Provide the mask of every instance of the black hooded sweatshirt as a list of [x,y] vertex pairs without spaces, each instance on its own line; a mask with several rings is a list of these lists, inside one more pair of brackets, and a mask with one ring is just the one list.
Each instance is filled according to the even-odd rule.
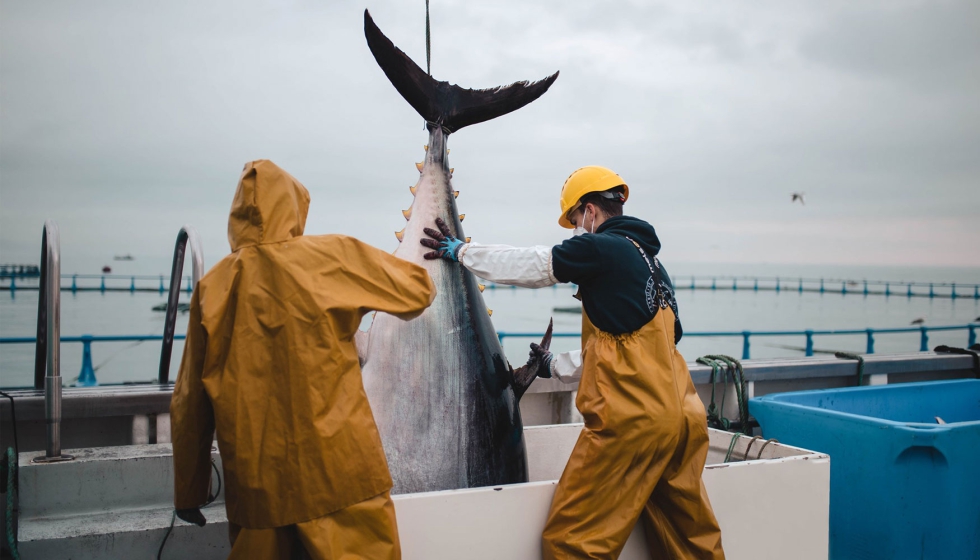
[[682,331],[674,291],[668,274],[657,258],[661,245],[653,225],[634,217],[618,216],[606,220],[594,233],[572,237],[552,249],[552,266],[556,280],[577,284],[580,288],[578,296],[595,328],[616,335],[637,331],[655,317],[660,308],[671,307],[675,315],[675,344],[681,339]]

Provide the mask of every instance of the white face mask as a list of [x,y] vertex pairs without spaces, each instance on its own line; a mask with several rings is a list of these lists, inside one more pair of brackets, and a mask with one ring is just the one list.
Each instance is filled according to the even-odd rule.
[[[573,230],[573,236],[577,236],[582,235],[588,233],[594,233],[595,225],[595,216],[593,213],[591,231],[587,230],[581,226],[576,226]],[[583,225],[586,221],[586,215],[584,212],[582,217]]]

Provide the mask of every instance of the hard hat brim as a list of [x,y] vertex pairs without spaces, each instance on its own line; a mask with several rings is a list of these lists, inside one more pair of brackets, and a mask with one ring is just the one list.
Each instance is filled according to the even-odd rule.
[[566,229],[574,229],[575,227],[570,221],[567,216],[580,207],[580,203],[576,203],[575,205],[566,212],[561,215],[558,221],[559,225]]

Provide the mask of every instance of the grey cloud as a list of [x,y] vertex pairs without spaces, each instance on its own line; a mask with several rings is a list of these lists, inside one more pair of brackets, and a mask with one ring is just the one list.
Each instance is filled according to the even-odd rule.
[[872,7],[865,3],[852,3],[835,16],[828,19],[801,42],[801,53],[816,61],[865,75],[883,76],[901,80],[914,87],[941,91],[966,85],[976,87],[980,79],[980,63],[976,54],[980,51],[980,35],[977,23],[980,19],[980,3],[944,0],[924,3],[889,2]]
[[[710,248],[724,242],[724,259],[823,262],[838,255],[880,263],[960,263],[980,231],[975,219],[980,200],[974,181],[980,172],[980,84],[958,74],[979,64],[980,22],[973,3],[862,4],[817,2],[733,3],[460,2],[432,3],[434,76],[469,87],[488,87],[562,72],[544,98],[509,116],[462,130],[449,140],[468,234],[487,242],[555,243],[568,233],[556,226],[558,189],[571,170],[592,162],[616,168],[631,184],[630,211],[657,223],[673,260],[717,260]],[[232,191],[244,161],[270,157],[305,183],[313,196],[308,232],[346,232],[389,250],[401,225],[425,139],[421,120],[387,82],[363,42],[360,3],[249,3],[1,3],[4,31],[0,36],[0,245],[3,259],[35,259],[39,226],[47,216],[60,220],[68,255],[147,251],[166,256],[179,225],[192,221],[204,234],[210,263],[227,251],[224,229]],[[424,13],[414,4],[381,0],[368,5],[382,29],[420,64],[424,64]],[[921,238],[914,245],[893,233],[914,219]],[[792,190],[808,191],[806,209],[786,205]],[[868,241],[850,243],[837,233],[852,232]],[[878,230],[858,227],[873,215]]]

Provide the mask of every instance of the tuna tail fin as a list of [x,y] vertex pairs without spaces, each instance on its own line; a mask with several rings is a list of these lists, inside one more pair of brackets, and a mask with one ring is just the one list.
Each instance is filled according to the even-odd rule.
[[432,78],[391,42],[376,25],[366,9],[364,15],[365,36],[369,47],[377,62],[396,89],[403,97],[429,124],[439,125],[449,134],[466,126],[489,120],[519,109],[543,95],[558,77],[558,72],[542,80],[531,83],[523,81],[495,88],[478,90],[468,89]]
[[[527,364],[513,371],[513,376],[512,385],[516,396],[518,400],[523,396],[527,389],[535,379],[540,369],[546,366],[536,357],[532,357]],[[539,346],[549,351],[553,330],[553,320],[551,320],[544,336]]]

